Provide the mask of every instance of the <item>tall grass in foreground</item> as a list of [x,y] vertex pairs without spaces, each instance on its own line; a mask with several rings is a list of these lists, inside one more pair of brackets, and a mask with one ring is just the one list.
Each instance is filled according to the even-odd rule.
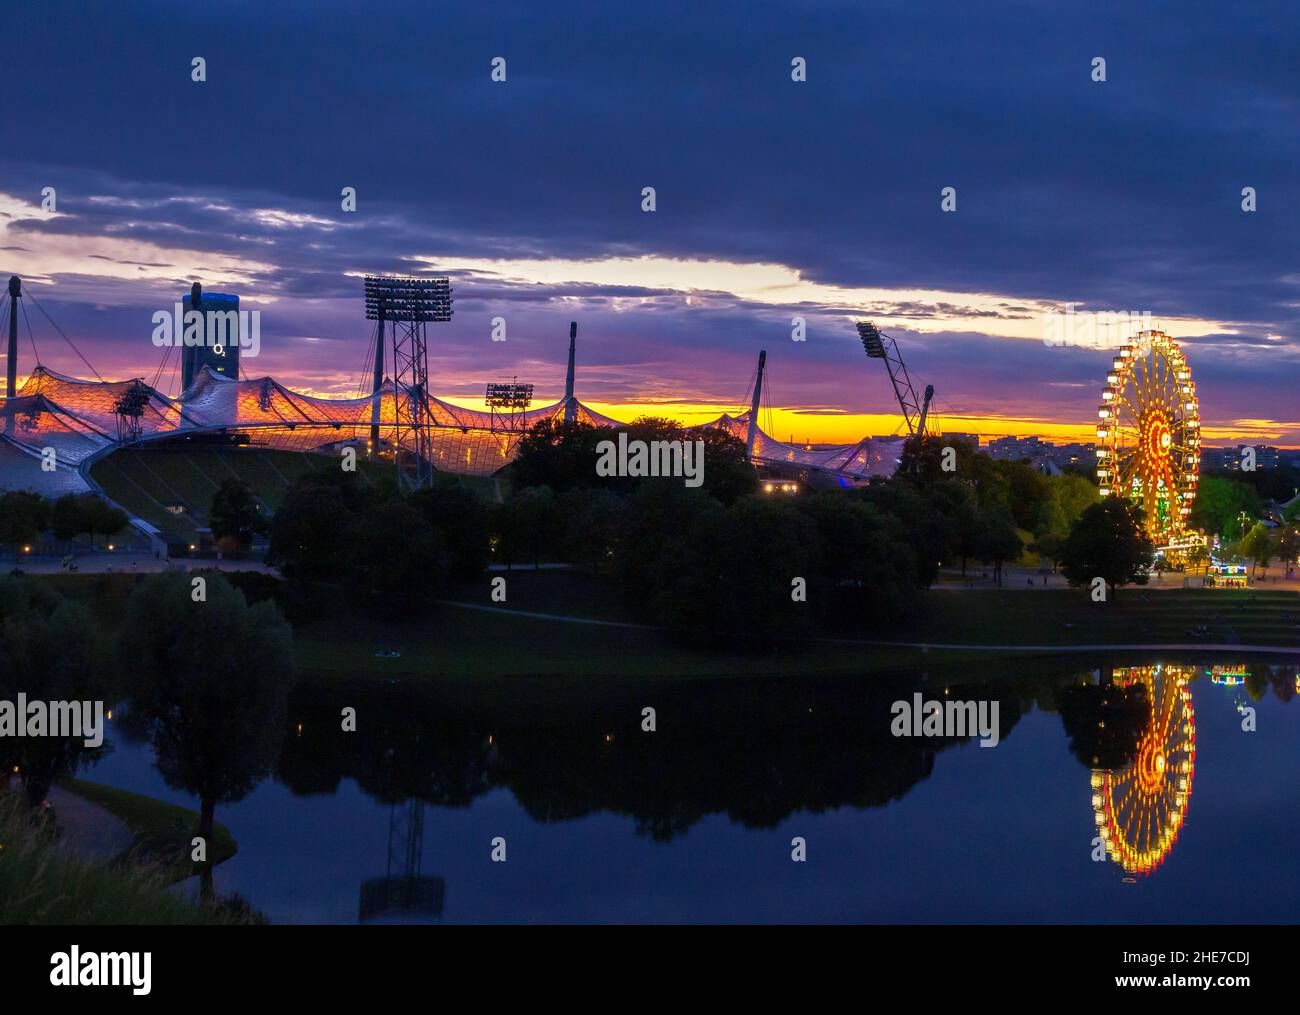
[[72,856],[56,847],[52,824],[46,817],[33,818],[18,794],[0,796],[0,924],[183,924],[240,922],[233,917],[204,907],[167,888],[168,874],[160,869],[86,860]]

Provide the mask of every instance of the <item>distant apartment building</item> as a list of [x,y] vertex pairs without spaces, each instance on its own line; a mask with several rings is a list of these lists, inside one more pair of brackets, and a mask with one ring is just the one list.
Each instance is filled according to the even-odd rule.
[[971,445],[974,449],[979,449],[980,439],[978,434],[955,432],[945,432],[941,434],[941,440],[965,443]]
[[[1240,470],[1246,445],[1237,445],[1236,448],[1206,448],[1201,451],[1201,467],[1203,471],[1216,470]],[[1257,445],[1253,447],[1255,455],[1255,466],[1257,470],[1278,468],[1280,457],[1278,447]]]
[[987,452],[994,459],[1012,461],[1027,461],[1035,468],[1047,474],[1056,475],[1072,467],[1082,467],[1090,470],[1095,464],[1095,445],[1088,443],[1073,443],[1058,445],[1043,440],[1036,436],[1022,437],[1002,437],[989,442]]
[[987,446],[987,452],[991,458],[1002,460],[1017,460],[1036,457],[1053,446],[1044,442],[1038,436],[1017,437],[1011,436],[992,439]]

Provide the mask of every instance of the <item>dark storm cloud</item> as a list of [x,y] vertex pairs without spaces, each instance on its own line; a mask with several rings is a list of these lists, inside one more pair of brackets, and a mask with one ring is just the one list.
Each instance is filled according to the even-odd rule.
[[[0,189],[35,203],[43,186],[58,188],[60,217],[25,219],[22,239],[91,234],[204,252],[203,271],[221,275],[217,254],[261,263],[244,295],[273,297],[267,360],[315,377],[354,370],[332,361],[345,339],[365,355],[354,271],[418,271],[420,256],[505,259],[670,256],[786,264],[825,285],[981,292],[1006,297],[991,307],[940,307],[947,316],[970,321],[1033,318],[1032,298],[1240,323],[1242,333],[1193,340],[1199,377],[1232,381],[1223,406],[1249,402],[1286,418],[1276,379],[1300,346],[1295,236],[1300,222],[1300,89],[1294,7],[1270,2],[1240,12],[1183,4],[685,4],[392,4],[379,9],[339,3],[85,6],[56,0],[25,7],[0,74],[22,103],[0,122]],[[636,389],[720,395],[733,375],[741,388],[758,347],[778,343],[791,403],[887,410],[887,392],[847,379],[867,376],[842,308],[803,303],[814,339],[797,351],[788,342],[790,313],[718,293],[688,304],[673,291],[640,286],[531,284],[461,273],[456,318],[439,344],[442,367],[472,376],[561,360],[567,315],[581,313],[592,382],[611,398],[631,395],[634,368],[659,371]],[[1066,406],[1053,382],[1095,384],[1102,356],[975,334],[909,335],[907,347],[951,403],[993,411],[1031,402],[1051,414],[1093,411],[1091,389]],[[125,356],[121,326],[176,293],[160,282],[136,283],[139,312],[94,310],[110,297],[106,279],[59,277],[66,314],[112,356]],[[903,299],[868,309],[898,318],[934,316],[936,307]],[[511,342],[487,343],[489,318],[509,307]],[[791,57],[808,59],[808,83],[789,81]],[[1258,188],[1259,212],[1240,211],[1242,186]],[[658,212],[639,211],[641,187],[657,187]],[[958,212],[940,213],[939,190],[956,187]],[[508,82],[489,81],[489,60],[507,58]],[[340,211],[342,187],[357,188],[358,212]],[[191,57],[206,58],[208,81],[190,82]],[[1092,57],[1107,59],[1107,82],[1089,80]],[[616,310],[616,299],[646,299],[635,311]]]

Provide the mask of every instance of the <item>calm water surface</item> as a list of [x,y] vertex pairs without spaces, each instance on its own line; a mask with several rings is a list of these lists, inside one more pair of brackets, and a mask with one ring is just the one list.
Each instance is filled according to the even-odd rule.
[[[215,874],[219,891],[238,891],[276,922],[357,922],[366,882],[407,873],[407,846],[414,846],[412,870],[440,887],[442,922],[610,921],[1153,922],[1293,922],[1300,917],[1300,710],[1296,664],[1238,666],[1238,659],[1183,663],[1145,659],[1092,664],[1016,660],[980,679],[916,673],[884,677],[751,679],[636,684],[529,680],[479,693],[463,685],[305,684],[295,690],[280,766],[248,798],[216,810],[241,847]],[[984,749],[971,739],[898,738],[890,734],[891,704],[917,691],[952,698],[998,700],[1002,742]],[[154,767],[150,746],[121,742],[84,777],[197,808],[195,799],[167,787]],[[358,733],[337,734],[342,706],[358,708]],[[1100,826],[1118,847],[1100,863],[1094,859]],[[656,707],[658,731],[641,732],[641,708]],[[506,839],[507,863],[490,862],[493,838]],[[791,862],[791,838],[807,842],[807,862]],[[1256,732],[1243,732],[1244,707],[1254,708]]]

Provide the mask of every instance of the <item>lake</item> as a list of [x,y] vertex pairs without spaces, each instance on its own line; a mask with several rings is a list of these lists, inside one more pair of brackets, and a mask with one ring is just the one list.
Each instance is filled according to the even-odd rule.
[[[304,682],[294,692],[277,772],[242,801],[217,806],[217,817],[239,840],[239,853],[215,872],[218,892],[238,892],[277,923],[382,921],[505,922],[955,922],[1212,923],[1293,921],[1300,912],[1300,705],[1296,705],[1297,663],[1228,659],[1027,659],[1008,656],[961,669],[841,678],[787,676],[639,682],[525,678],[490,683]],[[920,692],[926,700],[997,702],[998,745],[982,748],[973,736],[897,737],[891,731],[892,704]],[[81,777],[197,808],[196,800],[164,785],[149,746],[117,740],[111,754]],[[357,733],[341,733],[339,716],[345,706],[357,708]],[[794,838],[802,838],[806,861],[792,861]],[[654,732],[643,731],[645,708],[654,708]]]

